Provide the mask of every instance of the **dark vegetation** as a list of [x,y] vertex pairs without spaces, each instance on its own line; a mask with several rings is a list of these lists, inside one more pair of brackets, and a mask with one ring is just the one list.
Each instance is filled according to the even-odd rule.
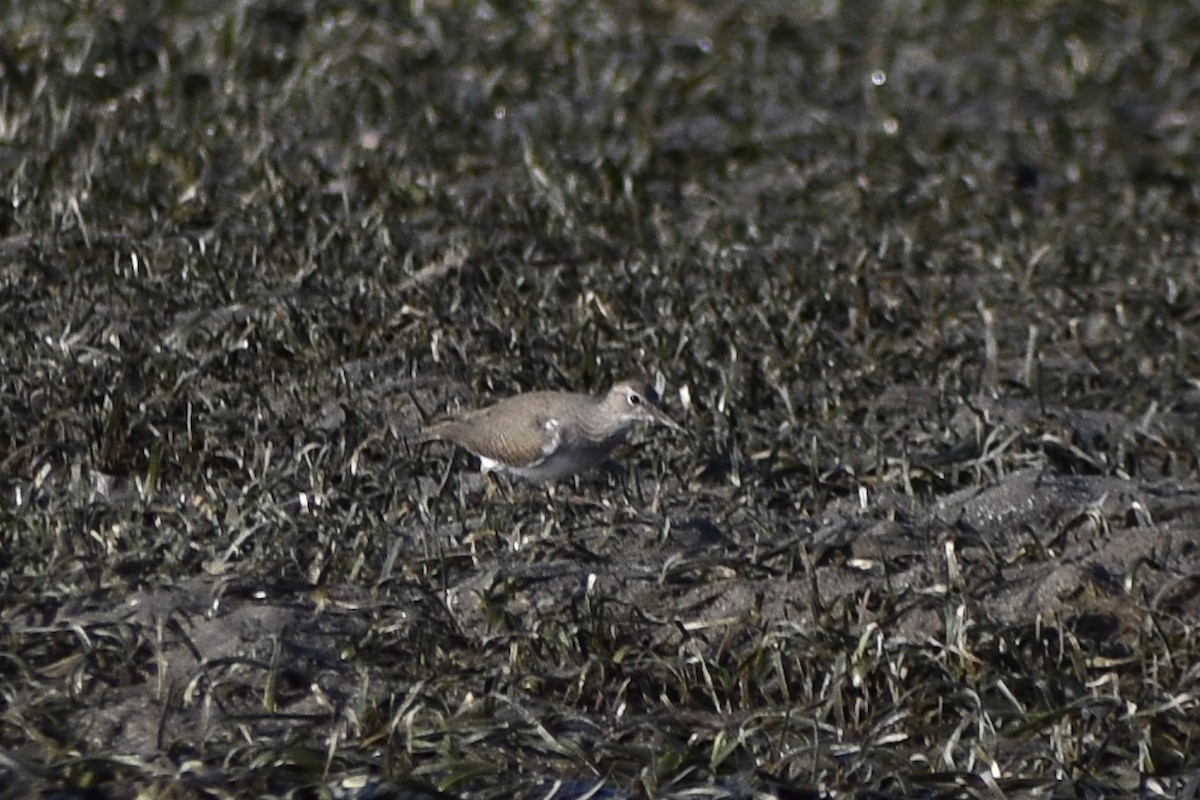
[[[1190,2],[1085,2],[351,3],[57,2],[3,3],[0,31],[0,797],[807,797],[1194,796],[1197,792],[1200,348],[1200,8]],[[464,457],[415,437],[424,416],[531,388],[601,389],[616,378],[661,372],[685,438],[655,432],[624,453],[625,475],[593,474],[548,496],[534,486],[488,496]]]

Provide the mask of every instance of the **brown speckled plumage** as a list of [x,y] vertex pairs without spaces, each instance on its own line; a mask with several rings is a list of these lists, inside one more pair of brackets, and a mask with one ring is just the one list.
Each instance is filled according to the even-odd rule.
[[559,480],[597,466],[607,459],[615,447],[624,441],[633,427],[640,422],[663,424],[674,429],[680,427],[654,406],[655,393],[643,384],[627,381],[616,384],[606,393],[598,396],[554,391],[531,392],[502,400],[489,407],[465,412],[455,417],[427,427],[426,434],[456,444],[480,457],[483,471],[500,470],[536,481]]

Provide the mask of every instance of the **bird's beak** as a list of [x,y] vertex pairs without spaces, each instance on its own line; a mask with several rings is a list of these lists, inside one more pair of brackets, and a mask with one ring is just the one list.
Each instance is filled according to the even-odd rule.
[[646,403],[643,407],[648,411],[653,421],[663,425],[673,430],[682,432],[684,429],[672,419],[663,411],[650,403]]

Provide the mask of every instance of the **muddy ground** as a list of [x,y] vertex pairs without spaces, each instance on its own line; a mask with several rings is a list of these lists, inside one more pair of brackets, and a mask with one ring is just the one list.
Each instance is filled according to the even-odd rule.
[[[0,797],[929,797],[1197,795],[1200,557],[1200,299],[1200,102],[1200,11],[1185,3],[825,3],[405,4],[110,3],[89,5],[16,4],[0,12],[0,499]],[[546,490],[521,483],[487,491],[468,456],[419,435],[424,420],[531,388],[597,390],[632,375],[663,378],[665,408],[687,432],[643,431],[614,466]]]

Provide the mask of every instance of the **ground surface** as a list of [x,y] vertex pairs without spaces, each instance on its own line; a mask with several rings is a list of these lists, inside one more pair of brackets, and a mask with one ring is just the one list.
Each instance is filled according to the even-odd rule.
[[[1195,796],[1198,790],[1200,561],[1200,295],[1200,9],[1190,3],[978,3],[479,4],[6,3],[0,29],[0,797],[434,797]],[[621,455],[624,475],[598,473],[547,494],[530,486],[488,495],[465,457],[415,437],[423,417],[532,388],[600,389],[618,377],[662,374],[667,409],[690,433],[648,432]]]

